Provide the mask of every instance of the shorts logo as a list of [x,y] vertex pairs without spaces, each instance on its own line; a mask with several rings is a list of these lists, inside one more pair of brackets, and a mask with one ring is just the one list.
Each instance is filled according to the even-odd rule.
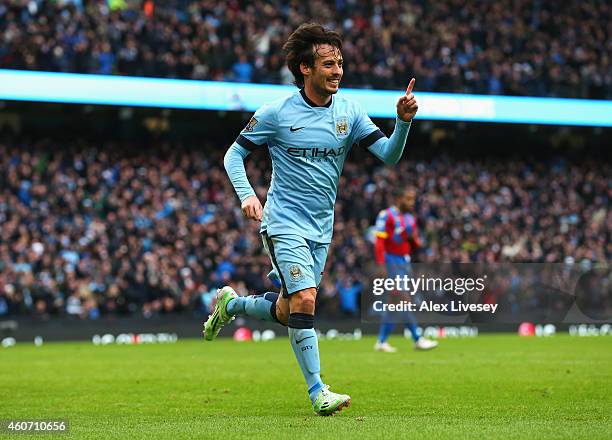
[[348,135],[349,124],[348,123],[348,118],[344,117],[342,117],[335,120],[336,132],[337,135],[345,136]]
[[252,117],[244,129],[244,131],[251,132],[252,132],[254,127],[258,122],[256,118],[254,117]]
[[291,265],[289,268],[289,274],[292,281],[296,281],[300,280],[303,276],[302,272],[299,266],[297,265]]

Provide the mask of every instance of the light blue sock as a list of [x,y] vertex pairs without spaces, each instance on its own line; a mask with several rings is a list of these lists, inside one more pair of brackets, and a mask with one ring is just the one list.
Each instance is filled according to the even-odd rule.
[[244,315],[266,321],[277,322],[276,315],[276,301],[278,297],[278,294],[273,292],[268,292],[263,295],[255,295],[244,297],[238,297],[233,299],[228,303],[227,308],[228,313],[235,315]]
[[309,396],[313,403],[317,395],[323,386],[320,376],[320,362],[318,346],[318,336],[313,328],[306,329],[290,328],[288,330],[290,342],[305,379],[307,383]]

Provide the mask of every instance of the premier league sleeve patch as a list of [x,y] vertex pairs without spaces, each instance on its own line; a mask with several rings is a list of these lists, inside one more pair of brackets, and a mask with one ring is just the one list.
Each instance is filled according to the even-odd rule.
[[252,117],[246,126],[243,131],[250,132],[254,131],[253,130],[253,129],[258,122],[258,120],[254,117]]

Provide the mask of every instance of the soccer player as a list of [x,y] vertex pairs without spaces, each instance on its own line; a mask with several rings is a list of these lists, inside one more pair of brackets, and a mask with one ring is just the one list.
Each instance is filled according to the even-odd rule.
[[[378,265],[385,268],[385,276],[391,278],[409,276],[411,272],[410,268],[412,251],[418,249],[421,245],[418,235],[416,220],[412,213],[415,202],[415,192],[412,188],[398,192],[395,198],[395,205],[383,210],[378,214],[375,227],[376,240],[375,245],[375,259]],[[413,312],[408,311],[402,313],[402,318],[406,320],[405,326],[410,332],[417,350],[429,350],[435,348],[439,343],[420,336],[418,332],[416,320]],[[386,313],[382,317],[378,340],[374,347],[376,351],[389,352],[397,352],[396,348],[390,345],[387,340],[394,328],[394,324],[390,314]]]
[[[308,393],[315,412],[320,415],[330,415],[350,404],[350,396],[333,392],[321,381],[318,342],[314,326],[315,302],[318,287],[322,276],[332,234],[337,186],[344,162],[351,148],[365,148],[388,165],[397,163],[402,155],[410,126],[418,108],[416,99],[412,93],[415,80],[411,80],[405,93],[396,103],[397,117],[394,131],[389,139],[385,136],[357,103],[336,96],[343,74],[342,42],[338,33],[328,30],[317,24],[303,24],[293,32],[283,47],[288,65],[300,90],[284,98],[263,106],[257,110],[224,157],[225,168],[241,202],[242,213],[248,218],[261,223],[260,230],[265,248],[274,266],[269,278],[279,280],[281,285],[280,295],[272,292],[259,296],[239,297],[228,285],[218,291],[216,307],[204,326],[204,339],[213,340],[222,326],[239,314],[279,323],[288,327],[289,340],[307,384]],[[244,165],[245,159],[252,151],[267,147],[272,160],[272,179],[264,209],[248,181]]]

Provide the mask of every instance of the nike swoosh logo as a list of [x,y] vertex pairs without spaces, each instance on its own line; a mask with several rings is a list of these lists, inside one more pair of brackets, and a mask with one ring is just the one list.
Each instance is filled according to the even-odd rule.
[[293,132],[300,130],[306,127],[303,127],[305,126],[296,128],[290,127],[290,131]]
[[313,335],[311,336],[309,336],[299,340],[294,341],[297,343],[295,344],[298,344],[302,342],[307,339],[314,337]]

